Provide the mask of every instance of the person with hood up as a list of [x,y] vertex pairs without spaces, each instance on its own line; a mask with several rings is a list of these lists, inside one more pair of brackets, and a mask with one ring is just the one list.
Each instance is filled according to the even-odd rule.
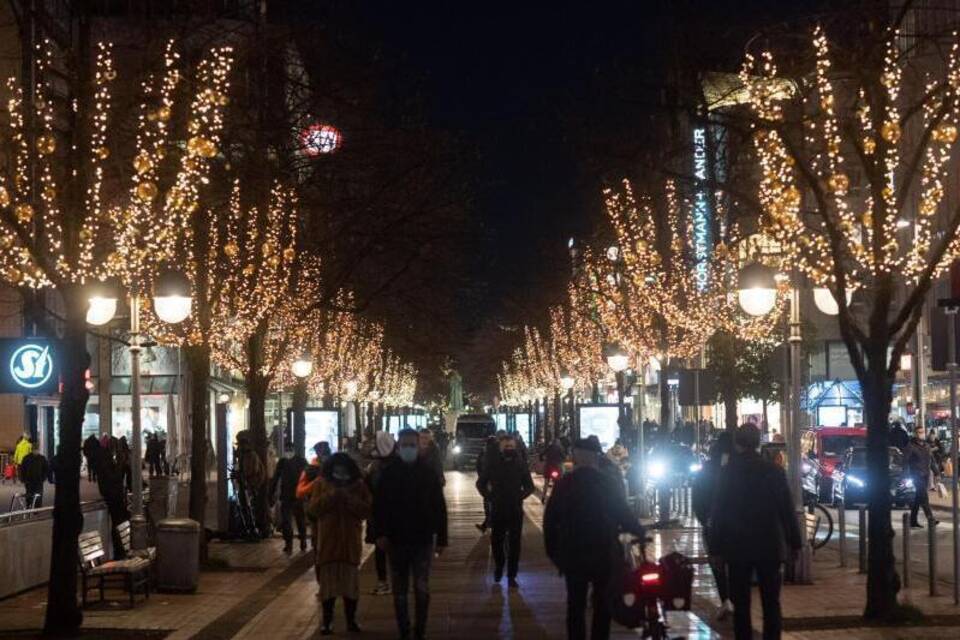
[[361,558],[363,521],[370,517],[373,499],[358,466],[348,454],[338,453],[331,456],[324,462],[322,474],[312,490],[307,509],[311,517],[317,521],[319,529],[316,562],[319,579],[322,614],[321,635],[331,635],[336,597],[343,597],[347,631],[360,632],[356,617],[359,595],[359,569]]
[[285,542],[284,552],[288,554],[292,553],[293,543],[293,529],[291,520],[295,518],[300,545],[301,552],[306,551],[306,526],[303,502],[296,497],[296,490],[299,479],[307,464],[305,459],[301,456],[296,455],[294,443],[287,443],[284,447],[284,456],[277,462],[269,492],[271,503],[277,492],[278,485],[280,490],[280,522],[282,534]]
[[[384,472],[389,465],[394,464],[398,461],[395,451],[396,443],[392,435],[386,431],[378,431],[376,435],[375,448],[372,455],[373,459],[367,469],[366,476],[367,483],[372,495],[376,495]],[[389,595],[391,591],[387,573],[387,555],[383,549],[376,547],[374,554],[377,584],[371,594],[380,596]],[[375,517],[371,517],[367,523],[365,541],[370,544],[376,543],[378,529]]]
[[500,457],[495,464],[485,466],[476,483],[477,489],[492,506],[490,519],[492,523],[491,550],[495,565],[494,572],[494,581],[500,583],[506,565],[509,588],[519,588],[517,578],[522,536],[523,512],[523,501],[535,491],[528,467],[519,454],[515,439],[509,434],[500,439]]

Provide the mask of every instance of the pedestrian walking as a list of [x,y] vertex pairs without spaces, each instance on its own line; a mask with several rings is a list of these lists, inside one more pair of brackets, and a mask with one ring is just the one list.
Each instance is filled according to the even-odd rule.
[[711,514],[716,498],[716,489],[721,473],[729,461],[732,453],[732,439],[729,432],[724,431],[717,438],[710,450],[708,458],[694,481],[692,493],[692,506],[694,513],[702,528],[703,538],[706,543],[710,567],[716,583],[720,605],[717,615],[718,620],[725,620],[734,609],[730,600],[728,571],[726,562],[718,554],[712,553],[709,545],[712,538],[711,531]]
[[597,442],[590,439],[579,439],[573,445],[574,470],[559,480],[548,503],[544,517],[544,541],[547,554],[565,578],[567,591],[566,627],[568,640],[582,640],[586,638],[586,612],[588,591],[592,588],[593,614],[590,637],[594,640],[607,640],[610,635],[611,617],[607,600],[607,589],[614,570],[613,558],[618,556],[618,536],[621,531],[643,537],[643,530],[609,475],[600,470],[601,449]]
[[280,516],[280,524],[284,542],[284,552],[288,554],[292,553],[293,545],[293,527],[291,521],[295,519],[301,552],[306,551],[306,527],[304,507],[303,502],[296,497],[297,484],[302,473],[307,464],[303,456],[297,456],[293,443],[287,443],[284,448],[284,456],[277,462],[269,491],[271,503],[275,498],[279,486]]
[[431,562],[435,553],[439,555],[447,547],[447,512],[443,491],[434,469],[418,458],[419,438],[415,429],[404,429],[399,433],[397,450],[401,462],[385,467],[374,501],[374,515],[378,529],[377,545],[386,551],[390,565],[396,621],[402,639],[409,639],[411,628],[408,603],[408,593],[412,575],[415,600],[415,616],[413,626],[413,638],[420,640],[425,638],[429,606],[429,577]]
[[914,480],[915,493],[910,512],[910,523],[912,528],[922,528],[918,520],[918,513],[921,507],[926,517],[928,525],[933,526],[939,523],[933,516],[929,502],[930,478],[933,471],[933,461],[930,449],[925,438],[925,429],[923,425],[917,425],[913,437],[907,447],[905,453],[905,466],[909,475]]
[[[117,442],[116,453],[116,464],[121,473],[122,479],[127,492],[131,492],[133,479],[131,465],[131,453],[126,436],[121,436]],[[142,474],[138,473],[138,481],[142,482]]]
[[759,585],[763,614],[763,640],[776,640],[781,637],[782,619],[780,600],[783,564],[793,559],[799,552],[803,543],[784,470],[759,455],[760,431],[755,425],[745,424],[737,430],[734,439],[735,454],[720,474],[710,518],[710,552],[726,562],[729,568],[730,597],[733,605],[735,639],[740,640],[752,639],[751,603],[751,587],[754,574]]
[[[375,447],[372,455],[373,459],[368,468],[366,474],[367,483],[372,495],[376,495],[378,490],[385,470],[389,465],[397,463],[398,459],[395,452],[396,443],[391,433],[379,430],[376,434]],[[391,595],[391,590],[387,570],[387,555],[384,549],[376,547],[374,553],[375,567],[377,578],[377,584],[371,594],[378,596]],[[378,525],[374,514],[367,522],[365,542],[375,545],[378,535]]]
[[[331,454],[329,443],[325,441],[319,441],[313,447],[315,456],[302,472],[296,487],[296,499],[301,500],[307,500],[312,493],[314,486],[319,483],[322,473],[322,465]],[[307,514],[311,531],[311,546],[315,553],[318,546],[318,522]],[[318,585],[320,581],[319,567],[315,564],[315,575]],[[321,597],[319,589],[316,596]]]
[[444,465],[439,449],[435,443],[433,434],[428,428],[420,429],[419,436],[420,457],[423,463],[427,464],[436,474],[441,487],[445,486]]
[[322,610],[321,635],[331,635],[333,631],[333,615],[337,596],[343,598],[347,631],[360,632],[356,619],[359,596],[359,567],[361,559],[363,522],[371,515],[372,498],[358,466],[348,454],[338,453],[331,456],[324,462],[322,475],[313,488],[307,509],[311,516],[318,522],[319,530],[316,562],[319,579]]
[[566,454],[565,449],[558,439],[554,439],[546,449],[541,453],[540,458],[543,464],[543,473],[544,483],[541,498],[541,502],[545,502],[549,492],[551,484],[555,484],[562,474],[562,469]]
[[32,443],[28,435],[23,434],[20,438],[15,446],[13,458],[13,462],[17,469],[18,477],[22,482],[22,477],[20,474],[20,466],[23,460],[33,449]]
[[[496,464],[499,459],[500,452],[498,440],[496,436],[489,436],[486,441],[482,450],[478,453],[476,461],[476,469],[478,477],[482,476],[487,468]],[[483,498],[484,521],[479,524],[474,525],[482,534],[485,534],[490,525],[491,505],[490,499],[482,494]]]
[[96,452],[100,447],[100,442],[96,435],[91,435],[83,442],[82,451],[85,460],[87,471],[87,480],[94,483],[97,479],[94,461],[96,456]]
[[51,469],[45,457],[38,452],[31,451],[22,459],[20,466],[21,478],[25,487],[25,499],[27,508],[37,508],[42,506],[44,486],[45,481],[52,481]]
[[521,549],[523,514],[522,502],[534,492],[534,485],[528,468],[519,454],[516,440],[509,434],[500,439],[500,459],[493,464],[485,466],[476,483],[477,489],[491,505],[490,521],[492,525],[491,548],[494,564],[494,581],[500,583],[506,565],[509,588],[518,588],[517,574]]

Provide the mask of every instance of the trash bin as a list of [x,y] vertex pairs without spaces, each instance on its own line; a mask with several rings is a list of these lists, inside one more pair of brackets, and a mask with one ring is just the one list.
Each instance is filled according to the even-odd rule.
[[156,579],[157,589],[163,591],[191,592],[196,590],[198,585],[200,536],[202,532],[200,524],[193,520],[185,518],[169,518],[160,521],[156,527],[157,545],[157,564]]

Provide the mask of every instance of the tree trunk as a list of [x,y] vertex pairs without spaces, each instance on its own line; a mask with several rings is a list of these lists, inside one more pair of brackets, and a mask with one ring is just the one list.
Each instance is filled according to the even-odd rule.
[[77,600],[78,535],[82,532],[83,519],[80,508],[79,485],[80,481],[82,426],[89,393],[85,384],[85,373],[90,365],[90,357],[86,348],[86,304],[80,288],[74,287],[63,291],[66,315],[64,335],[60,348],[63,389],[60,402],[59,425],[59,445],[53,463],[57,485],[54,502],[50,574],[44,625],[44,635],[72,635],[80,626],[83,619]]
[[[191,473],[189,495],[189,517],[201,524],[201,531],[205,531],[205,517],[207,497],[206,461],[209,438],[208,433],[209,395],[208,391],[210,370],[210,348],[206,345],[189,345],[184,348],[191,381],[190,397],[191,409],[190,421],[191,425]],[[206,535],[201,534],[201,561],[206,559]],[[218,452],[220,456],[226,452]]]
[[[263,376],[249,370],[246,381],[249,403],[249,428],[253,450],[260,459],[266,469],[267,456],[269,443],[266,426],[265,409],[269,383]],[[268,534],[270,526],[270,518],[268,500],[268,490],[269,482],[265,482],[262,486],[255,488],[253,499],[254,516],[258,529],[264,537]]]
[[867,601],[864,614],[864,618],[875,619],[890,616],[897,609],[897,593],[899,585],[893,550],[893,531],[890,523],[891,513],[891,502],[887,480],[889,473],[889,433],[888,420],[892,399],[893,380],[887,374],[887,347],[885,343],[867,353],[868,365],[866,380],[861,381],[868,429],[867,434],[867,455],[869,496]]
[[673,429],[672,410],[672,401],[667,374],[665,368],[661,368],[659,381],[661,406],[660,409],[660,433],[665,435],[670,433]]
[[738,428],[738,400],[735,394],[723,392],[723,401],[725,413],[725,426],[728,431],[732,431]]
[[292,409],[293,413],[292,435],[296,452],[302,454],[305,450],[306,445],[305,422],[305,411],[308,399],[307,387],[305,381],[298,381],[294,388]]

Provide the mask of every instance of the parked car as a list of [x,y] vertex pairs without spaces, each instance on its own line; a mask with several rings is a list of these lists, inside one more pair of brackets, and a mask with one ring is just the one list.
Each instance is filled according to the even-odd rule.
[[477,456],[484,449],[488,437],[496,433],[496,424],[492,416],[485,414],[465,414],[457,418],[455,438],[453,445],[449,450],[449,454],[452,458],[453,465],[456,470],[461,470],[469,468],[475,468]]
[[[847,508],[867,503],[868,497],[867,468],[867,447],[854,447],[849,449],[835,467],[832,475],[834,502]],[[890,458],[888,483],[893,506],[906,507],[912,502],[915,494],[914,480],[907,476],[903,469],[903,456],[900,450],[895,447],[889,447],[889,460]]]
[[815,460],[818,466],[820,475],[818,488],[820,501],[830,503],[834,500],[833,477],[833,472],[837,464],[851,447],[862,447],[866,445],[866,429],[862,427],[829,427],[819,426],[806,430],[801,437],[801,451],[803,456],[809,460]]

